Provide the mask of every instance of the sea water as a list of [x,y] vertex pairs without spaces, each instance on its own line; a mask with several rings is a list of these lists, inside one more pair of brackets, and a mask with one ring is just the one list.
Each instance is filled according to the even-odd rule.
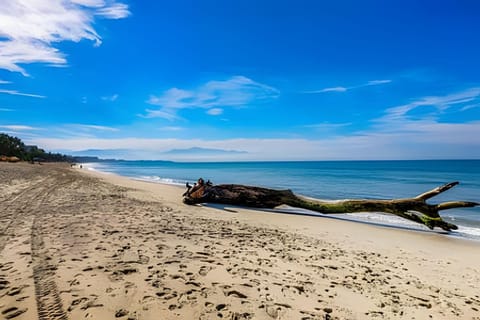
[[[413,197],[422,193],[449,182],[460,181],[459,185],[441,194],[430,199],[429,204],[455,200],[480,202],[480,160],[413,160],[411,161],[320,161],[298,162],[248,162],[194,163],[159,161],[108,161],[84,164],[89,169],[112,173],[136,179],[169,184],[183,185],[187,182],[192,184],[201,177],[216,184],[241,184],[259,186],[276,189],[291,189],[294,193],[312,198],[328,200],[349,199],[384,199]],[[441,212],[443,219],[459,225],[459,230],[451,233],[452,236],[480,240],[480,207],[460,209],[452,209]],[[395,216],[372,213],[360,213],[358,214],[335,215],[342,218],[387,226],[423,230],[428,230],[423,226]],[[290,213],[305,213],[304,210],[291,209]]]

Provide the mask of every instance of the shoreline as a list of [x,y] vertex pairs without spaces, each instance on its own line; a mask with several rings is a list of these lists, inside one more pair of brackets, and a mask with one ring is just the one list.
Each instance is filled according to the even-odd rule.
[[[450,233],[446,233],[438,228],[431,230],[423,226],[389,214],[381,213],[358,213],[336,214],[323,214],[303,209],[295,208],[275,209],[250,208],[246,207],[241,209],[293,215],[302,216],[313,216],[342,221],[347,221],[374,226],[415,232],[440,234],[449,238],[476,242],[480,244],[480,222],[475,222],[479,225],[477,228],[466,225],[458,225],[460,229]],[[171,183],[161,180],[154,180],[146,178],[142,178],[131,176],[123,176],[118,173],[98,170],[97,168],[88,166],[83,168],[88,172],[97,173],[100,178],[104,175],[110,176],[111,175],[129,180],[175,187],[183,188],[183,184],[177,183]],[[305,198],[331,202],[342,201],[337,199],[319,199],[308,196],[299,195]],[[451,222],[456,222],[452,220],[447,220]],[[459,220],[462,221],[461,217]]]
[[382,318],[439,319],[480,319],[480,299],[477,286],[480,280],[480,245],[472,241],[447,237],[441,234],[401,230],[335,219],[273,213],[228,206],[187,206],[180,201],[184,188],[135,180],[120,176],[53,164],[34,166],[26,164],[0,164],[0,174],[4,182],[0,188],[0,209],[3,228],[0,233],[0,280],[8,282],[0,287],[0,311],[6,317],[16,311],[21,313],[14,319],[40,319],[40,314],[51,312],[42,303],[50,304],[51,309],[69,319],[198,319],[374,319]]
[[[200,205],[198,207],[215,209],[215,207],[220,207],[231,208],[241,212],[246,211],[250,213],[255,213],[259,215],[265,214],[270,215],[270,218],[278,215],[276,214],[286,215],[288,219],[297,217],[302,220],[302,217],[309,218],[313,221],[322,221],[325,219],[341,223],[345,223],[351,226],[359,224],[368,228],[390,230],[435,237],[444,237],[453,241],[457,241],[468,243],[472,243],[474,246],[478,244],[480,249],[480,241],[474,239],[462,238],[451,236],[438,228],[434,230],[410,228],[401,226],[372,223],[366,221],[346,219],[342,218],[343,214],[323,214],[313,215],[294,212],[290,213],[283,210],[242,207],[228,205],[212,204]],[[138,179],[120,175],[113,173],[94,170],[83,171],[83,173],[90,174],[105,181],[119,186],[126,187],[132,186],[135,188],[154,195],[165,193],[169,195],[164,200],[172,201],[176,204],[180,204],[182,199],[181,195],[185,190],[185,188],[174,184]],[[311,223],[304,226],[310,228]],[[306,209],[299,209],[306,211]]]

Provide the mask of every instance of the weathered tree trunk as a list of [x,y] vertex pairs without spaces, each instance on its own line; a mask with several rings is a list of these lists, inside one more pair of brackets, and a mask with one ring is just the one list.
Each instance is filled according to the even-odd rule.
[[188,189],[184,196],[184,203],[189,204],[203,203],[208,202],[260,208],[274,208],[281,205],[288,205],[294,207],[302,208],[326,214],[332,214],[362,212],[384,212],[393,214],[424,225],[431,229],[439,227],[447,231],[458,229],[456,225],[444,221],[439,215],[439,211],[453,208],[472,207],[480,204],[475,202],[458,201],[446,202],[438,204],[426,204],[427,200],[455,186],[459,182],[452,182],[428,191],[413,198],[381,200],[371,199],[324,201],[309,199],[296,195],[290,190],[276,190],[251,186],[228,184],[230,185],[215,185],[207,184],[201,186],[197,185],[192,189],[187,185]]

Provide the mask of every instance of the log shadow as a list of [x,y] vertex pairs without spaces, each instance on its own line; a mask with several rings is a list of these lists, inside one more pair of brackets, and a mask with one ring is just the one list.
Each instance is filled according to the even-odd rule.
[[230,205],[227,206],[222,204],[212,203],[202,203],[201,206],[234,213],[238,213],[238,211],[229,208],[236,208],[240,210],[250,210],[270,213],[274,213],[290,215],[306,216],[310,217],[331,219],[340,221],[344,221],[373,226],[377,226],[392,229],[417,232],[429,234],[440,234],[444,235],[448,234],[452,234],[443,230],[437,230],[423,229],[414,226],[398,225],[376,221],[368,221],[357,219],[350,217],[345,217],[329,214],[324,214],[306,209],[293,207],[279,208],[270,209],[266,208],[262,208],[246,207]]
[[[232,209],[227,209],[227,207],[226,206],[222,204],[212,203],[202,203],[201,206],[214,209],[228,212],[233,213],[237,213],[239,212]],[[245,209],[250,209],[252,208],[245,207]],[[243,209],[242,207],[238,207],[238,208]],[[231,207],[230,205],[229,207]]]

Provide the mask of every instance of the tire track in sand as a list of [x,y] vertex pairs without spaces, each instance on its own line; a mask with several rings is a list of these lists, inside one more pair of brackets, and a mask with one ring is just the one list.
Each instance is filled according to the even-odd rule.
[[12,234],[12,230],[14,230],[27,219],[25,218],[33,213],[30,208],[23,205],[18,205],[24,201],[16,201],[19,199],[30,199],[29,203],[34,203],[34,199],[39,198],[45,191],[41,186],[45,184],[45,179],[40,179],[39,181],[31,185],[27,188],[24,188],[15,194],[15,196],[2,202],[0,208],[0,253],[4,250],[5,246],[8,242]]
[[33,276],[35,287],[35,291],[37,306],[39,320],[51,320],[49,319],[67,320],[68,318],[63,308],[62,301],[56,284],[54,278],[57,267],[49,258],[44,245],[43,236],[39,226],[39,218],[35,217],[32,228],[31,233],[32,256],[34,260],[33,272]]
[[[55,279],[57,264],[49,255],[44,242],[44,226],[48,225],[50,219],[55,218],[55,197],[57,193],[68,190],[75,181],[73,177],[60,170],[51,170],[50,176],[32,179],[29,184],[12,184],[17,190],[0,203],[0,251],[1,253],[10,241],[25,234],[27,226],[32,266],[30,266],[33,276],[34,294],[37,307],[37,317],[41,320],[53,319],[65,320],[69,319],[63,309],[62,302]],[[6,318],[13,318],[28,310],[20,305],[13,304],[1,312]],[[6,277],[4,282],[8,285],[12,280],[14,268],[11,268],[10,272]]]
[[51,195],[60,189],[72,184],[75,180],[58,178],[47,181],[50,183],[44,182],[42,186],[43,191],[39,199],[35,200],[39,205],[34,217],[31,232],[31,247],[33,263],[33,276],[35,287],[35,293],[37,305],[38,320],[68,320],[68,316],[64,310],[61,298],[55,280],[55,273],[57,269],[57,265],[50,257],[44,243],[42,228],[46,221],[45,220],[52,217],[47,210],[53,210],[48,205]]

